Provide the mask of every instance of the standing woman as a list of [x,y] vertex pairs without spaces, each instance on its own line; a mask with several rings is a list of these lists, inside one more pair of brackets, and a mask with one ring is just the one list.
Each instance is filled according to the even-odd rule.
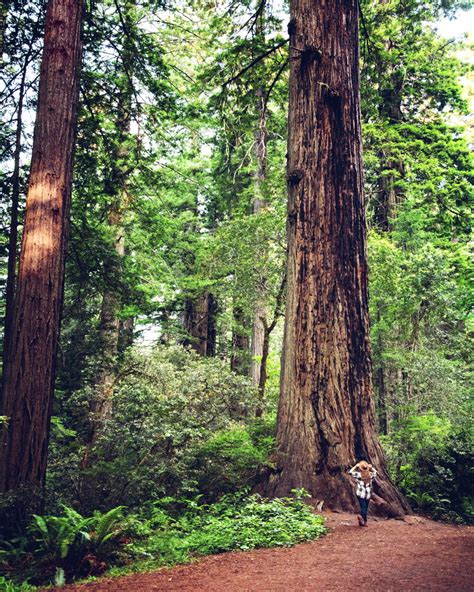
[[356,495],[359,502],[361,513],[358,517],[359,527],[368,527],[367,520],[368,508],[372,490],[372,481],[376,478],[377,472],[374,467],[364,460],[361,460],[353,467],[349,471],[356,481]]

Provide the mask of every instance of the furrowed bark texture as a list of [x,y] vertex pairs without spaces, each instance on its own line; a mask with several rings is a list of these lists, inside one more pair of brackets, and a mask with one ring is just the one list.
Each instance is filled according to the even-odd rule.
[[290,84],[288,170],[289,199],[288,228],[288,294],[282,366],[281,393],[278,416],[276,470],[270,475],[266,492],[271,495],[285,495],[293,488],[304,487],[318,500],[333,508],[352,510],[357,508],[353,482],[346,471],[360,457],[364,457],[376,466],[379,473],[374,509],[387,515],[399,515],[408,511],[408,506],[389,480],[382,451],[376,433],[372,392],[367,293],[366,229],[363,196],[362,156],[359,99],[358,0],[293,0],[291,4],[290,39]]
[[9,416],[8,427],[1,433],[0,491],[13,490],[22,484],[43,485],[45,475],[50,421],[55,373],[55,362],[63,295],[64,265],[70,203],[81,47],[80,34],[83,5],[81,0],[50,0],[47,11],[38,105],[18,276],[11,344],[7,359],[1,415]]

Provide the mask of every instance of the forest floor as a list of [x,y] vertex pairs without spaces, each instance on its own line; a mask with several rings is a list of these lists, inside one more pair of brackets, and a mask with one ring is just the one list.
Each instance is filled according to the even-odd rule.
[[195,563],[148,573],[130,575],[114,579],[106,578],[87,584],[64,587],[60,591],[89,592],[192,592],[348,592],[364,590],[368,592],[410,592],[431,591],[473,592],[474,588],[474,528],[443,524],[412,515],[403,521],[369,518],[369,528],[358,528],[354,515],[326,512],[326,517],[330,532],[327,536],[313,542],[301,544],[291,548],[264,549],[247,552],[232,552],[205,558]]

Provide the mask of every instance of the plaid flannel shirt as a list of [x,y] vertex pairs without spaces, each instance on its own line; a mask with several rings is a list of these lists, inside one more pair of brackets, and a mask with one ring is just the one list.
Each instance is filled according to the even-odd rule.
[[368,500],[371,498],[372,488],[372,481],[377,477],[377,472],[373,467],[370,473],[371,480],[368,484],[363,481],[361,473],[353,468],[348,471],[356,480],[356,494],[359,498]]

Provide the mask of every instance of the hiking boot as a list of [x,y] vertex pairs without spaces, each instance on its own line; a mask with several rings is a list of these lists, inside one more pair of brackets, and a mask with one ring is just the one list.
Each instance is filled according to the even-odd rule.
[[362,527],[366,525],[364,522],[364,521],[361,515],[357,516],[358,520],[359,527]]

